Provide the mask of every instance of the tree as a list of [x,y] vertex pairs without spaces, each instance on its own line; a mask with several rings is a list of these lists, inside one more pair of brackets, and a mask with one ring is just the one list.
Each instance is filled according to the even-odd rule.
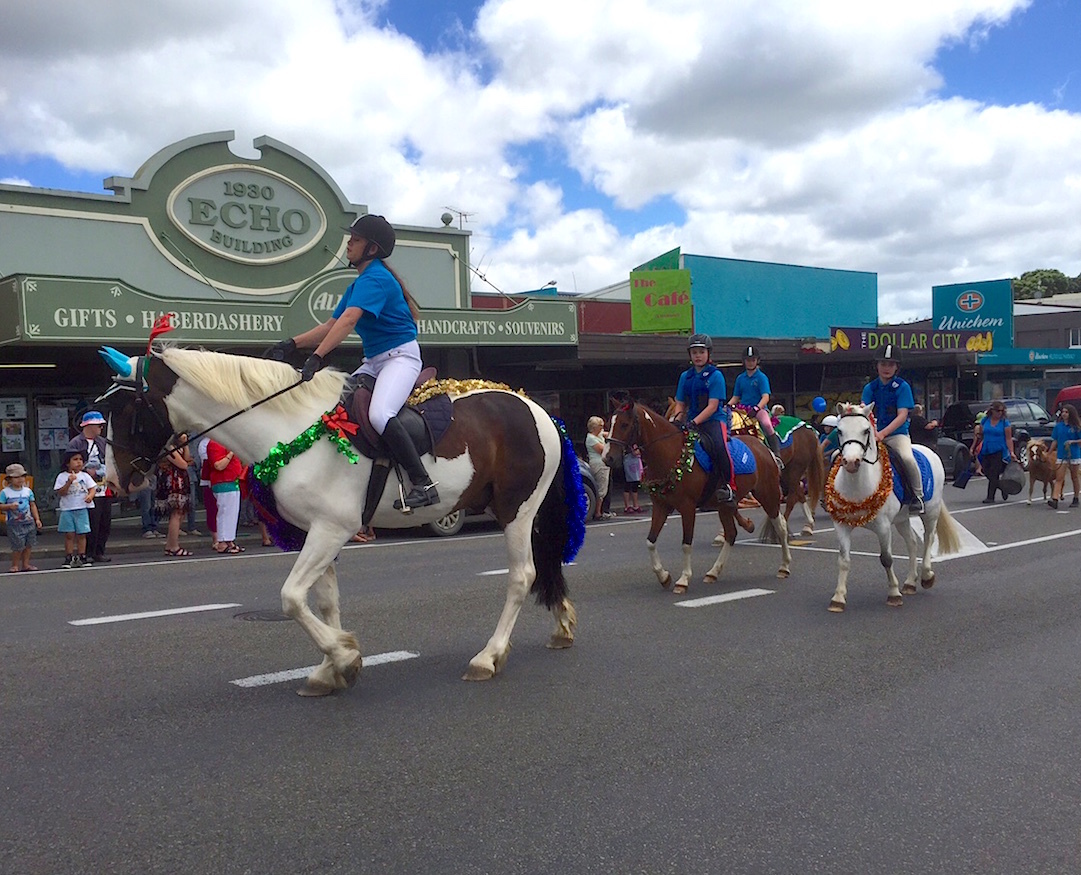
[[1081,285],[1081,276],[1076,280],[1068,278],[1060,271],[1053,269],[1040,269],[1023,273],[1020,277],[1013,280],[1014,300],[1027,300],[1043,298],[1078,290]]

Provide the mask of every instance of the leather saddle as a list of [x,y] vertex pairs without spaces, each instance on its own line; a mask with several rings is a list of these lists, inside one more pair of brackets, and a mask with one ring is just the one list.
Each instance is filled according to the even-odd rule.
[[[363,455],[371,459],[393,457],[386,448],[382,437],[376,432],[369,419],[369,409],[376,378],[366,374],[357,374],[347,380],[339,406],[357,429],[346,431],[351,443]],[[431,452],[450,425],[452,418],[452,402],[447,394],[438,394],[414,407],[407,404],[398,413],[399,421],[404,425],[420,456]],[[428,367],[421,371],[415,383],[415,389],[436,376],[436,368]]]

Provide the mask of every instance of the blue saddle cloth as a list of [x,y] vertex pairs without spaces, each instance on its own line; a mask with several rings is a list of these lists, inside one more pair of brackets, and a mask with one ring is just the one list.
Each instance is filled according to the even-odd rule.
[[[893,483],[893,493],[902,504],[907,504],[914,496],[904,476],[904,469],[896,453],[890,448],[889,453],[890,462],[894,472]],[[925,502],[930,501],[934,496],[934,484],[930,463],[925,455],[914,448],[913,453],[919,467],[923,490],[923,497]]]
[[[755,473],[756,466],[753,454],[747,445],[739,437],[731,437],[728,442],[728,448],[733,464],[733,474],[738,475]],[[695,442],[695,458],[699,465],[707,472],[712,472],[712,461],[700,442]]]

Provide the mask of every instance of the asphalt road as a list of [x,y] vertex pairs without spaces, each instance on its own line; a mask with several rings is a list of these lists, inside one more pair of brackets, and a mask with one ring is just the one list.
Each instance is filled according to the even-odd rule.
[[[794,550],[792,578],[776,580],[779,551],[743,535],[719,585],[698,583],[713,557],[714,518],[700,514],[694,583],[685,598],[661,591],[647,565],[644,519],[591,525],[579,562],[566,570],[581,623],[572,649],[548,651],[549,616],[531,603],[522,611],[507,668],[489,684],[465,684],[458,677],[492,632],[503,601],[505,560],[499,534],[390,540],[344,549],[339,561],[344,624],[359,635],[368,662],[355,689],[320,701],[295,696],[300,681],[257,678],[316,664],[316,650],[294,623],[240,618],[258,612],[273,618],[291,557],[264,553],[170,562],[119,556],[110,567],[0,577],[0,676],[4,681],[0,723],[0,873],[58,873],[1073,873],[1081,856],[1079,734],[1081,609],[1077,599],[1081,514],[1019,504],[981,506],[981,483],[948,497],[966,536],[966,555],[937,563],[938,585],[890,609],[873,537],[857,535],[847,614],[826,612],[836,577],[835,539],[827,529]],[[661,555],[671,570],[680,558],[675,520],[661,535]],[[81,625],[72,622],[211,605],[234,606]],[[680,605],[691,598],[768,591],[698,607]]]

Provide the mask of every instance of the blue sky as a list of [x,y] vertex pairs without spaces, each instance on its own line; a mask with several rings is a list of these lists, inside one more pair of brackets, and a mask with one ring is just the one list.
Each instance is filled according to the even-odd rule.
[[[882,319],[919,318],[930,311],[930,285],[1014,275],[1043,266],[1081,274],[1081,236],[1060,219],[1081,193],[1081,3],[1069,0],[943,0],[934,8],[887,0],[872,5],[788,0],[643,0],[446,2],[347,0],[198,0],[151,9],[136,0],[105,0],[92,12],[76,4],[62,17],[37,4],[13,6],[0,40],[6,75],[0,85],[0,181],[101,194],[104,177],[133,175],[145,158],[173,142],[209,130],[234,129],[239,154],[266,133],[322,163],[351,199],[404,223],[434,225],[446,205],[468,212],[474,259],[502,289],[531,288],[555,276],[563,289],[583,291],[618,282],[630,267],[677,245],[696,253],[877,272]],[[252,15],[260,18],[259,44],[247,53],[235,49],[250,42]]]

